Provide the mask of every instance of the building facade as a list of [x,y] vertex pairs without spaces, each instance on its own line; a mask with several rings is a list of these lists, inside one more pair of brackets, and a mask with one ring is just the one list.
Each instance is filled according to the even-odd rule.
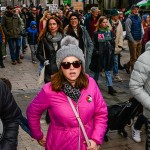
[[[123,8],[123,7],[127,8],[131,7],[132,4],[140,1],[142,0],[103,0],[104,2],[104,9],[119,8]],[[39,4],[41,4],[44,8],[48,2],[48,0],[0,0],[1,2],[1,6],[13,5],[11,6],[21,5],[25,4],[29,6],[32,1],[35,6],[37,6]],[[79,2],[83,1],[83,2],[86,6],[87,4],[94,5],[99,3],[97,1],[99,0],[71,0],[71,2],[76,1],[74,2],[81,1]],[[63,4],[63,1],[65,0],[53,0],[54,2],[54,4],[58,4],[59,5]]]

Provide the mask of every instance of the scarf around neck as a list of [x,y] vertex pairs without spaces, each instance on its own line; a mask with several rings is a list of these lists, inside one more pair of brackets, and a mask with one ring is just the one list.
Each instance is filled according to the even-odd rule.
[[105,32],[109,31],[109,27],[105,27],[107,28],[100,28],[99,31],[101,31]]
[[53,42],[57,42],[61,40],[62,38],[62,34],[60,32],[56,32],[58,33],[54,36],[51,35],[50,32],[47,32],[46,35],[47,40]]
[[64,82],[63,85],[62,89],[63,91],[67,96],[71,98],[76,102],[78,102],[78,100],[80,96],[80,89],[75,87],[74,87],[67,82]]
[[110,21],[112,27],[112,31],[114,36],[114,39],[116,39],[117,27],[119,24],[119,20],[116,21],[116,22],[112,20],[111,19],[111,23]]

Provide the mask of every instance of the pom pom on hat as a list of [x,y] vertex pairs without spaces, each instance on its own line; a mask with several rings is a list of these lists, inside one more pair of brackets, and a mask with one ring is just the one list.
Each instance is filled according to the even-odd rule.
[[67,36],[61,40],[61,47],[65,45],[66,45],[66,46],[70,44],[78,46],[79,44],[77,40],[73,37],[69,36]]
[[61,48],[57,51],[56,56],[56,63],[59,70],[60,68],[61,63],[66,57],[73,56],[77,58],[82,61],[82,65],[85,70],[85,60],[83,52],[79,47],[78,45],[78,41],[73,37],[71,36],[67,36],[63,38],[61,42]]

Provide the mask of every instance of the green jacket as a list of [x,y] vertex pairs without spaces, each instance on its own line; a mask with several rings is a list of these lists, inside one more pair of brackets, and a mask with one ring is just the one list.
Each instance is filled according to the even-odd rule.
[[7,38],[17,38],[21,36],[21,30],[22,30],[20,18],[16,15],[14,13],[12,16],[8,16],[7,14],[5,15],[4,15],[2,19],[2,24],[1,22],[3,30]]

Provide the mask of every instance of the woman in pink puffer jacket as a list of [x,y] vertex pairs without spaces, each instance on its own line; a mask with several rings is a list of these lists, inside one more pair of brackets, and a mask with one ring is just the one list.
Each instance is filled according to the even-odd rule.
[[[38,141],[40,145],[44,146],[46,150],[86,150],[87,146],[81,129],[67,98],[67,96],[70,97],[81,119],[88,137],[91,145],[88,148],[90,150],[97,149],[97,146],[102,144],[104,135],[106,131],[107,125],[107,107],[105,102],[97,85],[93,79],[84,73],[85,63],[84,56],[82,50],[78,47],[75,39],[67,35],[61,42],[61,49],[59,49],[56,56],[56,60],[57,66],[59,70],[52,78],[51,83],[45,84],[40,92],[30,104],[27,109],[27,116],[33,139],[34,138]],[[41,129],[40,123],[40,119],[42,114],[47,108],[48,110],[51,122],[48,131],[46,139]],[[65,43],[69,40],[69,44]]]

